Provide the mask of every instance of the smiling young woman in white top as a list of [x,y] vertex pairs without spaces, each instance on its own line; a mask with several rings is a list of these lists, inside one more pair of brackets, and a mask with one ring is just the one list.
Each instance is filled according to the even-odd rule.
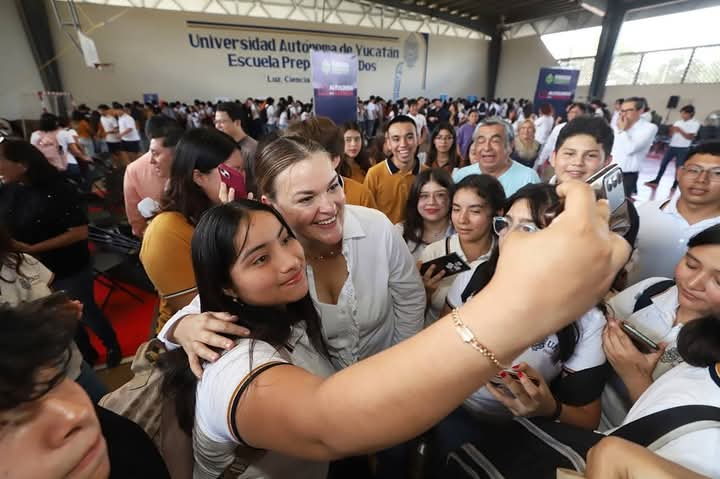
[[447,237],[454,233],[450,219],[450,199],[454,190],[454,184],[449,174],[444,169],[427,169],[419,173],[415,179],[408,195],[405,221],[396,224],[395,226],[402,236],[415,259],[419,259],[423,251],[429,244]]
[[[505,199],[504,190],[497,179],[489,175],[471,175],[466,177],[456,185],[452,199],[451,220],[456,233],[451,236],[428,245],[420,256],[420,263],[424,263],[449,254],[455,253],[472,268],[487,260],[495,243],[495,236],[492,229],[492,218],[501,214]],[[443,271],[430,266],[423,276],[423,280],[429,301],[424,321],[429,324],[437,320],[445,305],[447,293],[455,278],[451,276],[445,277]]]
[[[238,338],[225,348],[228,352],[207,367],[199,384],[187,375],[189,370],[180,350],[166,357],[170,366],[166,383],[175,399],[182,427],[193,430],[196,478],[216,478],[238,457],[248,466],[240,477],[264,477],[325,478],[324,462],[330,459],[377,450],[410,439],[430,427],[497,371],[497,367],[549,332],[557,330],[600,298],[630,251],[621,238],[608,233],[606,205],[597,204],[588,185],[561,185],[567,206],[557,225],[535,235],[519,235],[507,244],[492,282],[466,305],[414,337],[331,375],[319,318],[308,291],[312,281],[306,274],[304,249],[281,216],[270,207],[247,200],[221,205],[209,211],[199,222],[192,241],[193,263],[204,310],[228,311],[250,330],[251,339]],[[539,291],[557,275],[569,279],[549,291]],[[516,288],[529,292],[519,301],[510,301]],[[522,335],[512,334],[511,325],[524,331]],[[546,253],[538,259],[536,250]]]
[[[425,299],[421,280],[410,252],[387,218],[376,210],[345,204],[345,197],[329,155],[319,144],[300,137],[281,137],[268,145],[257,155],[256,166],[257,182],[261,201],[272,205],[283,215],[305,249],[310,292],[322,319],[323,331],[333,365],[339,370],[414,335],[422,329]],[[185,318],[174,331],[173,336],[182,344],[191,339],[183,334],[183,326],[202,319]],[[173,318],[200,312],[196,301]],[[171,328],[164,328],[159,337],[173,339],[165,335]]]
[[[706,229],[690,239],[688,252],[675,269],[675,286],[666,278],[649,278],[624,290],[607,302],[617,321],[610,321],[603,335],[603,344],[606,354],[616,373],[620,382],[611,381],[603,396],[604,427],[618,426],[634,402],[661,376],[682,362],[677,349],[677,340],[680,330],[688,323],[702,316],[720,313],[720,224]],[[660,346],[658,351],[642,354],[620,327],[620,321],[627,322]]]

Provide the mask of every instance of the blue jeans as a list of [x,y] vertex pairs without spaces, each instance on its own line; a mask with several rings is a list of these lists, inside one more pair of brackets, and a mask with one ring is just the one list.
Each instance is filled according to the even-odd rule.
[[[674,157],[675,161],[676,167],[678,170],[685,162],[689,148],[681,147],[669,147],[662,158],[660,168],[653,182],[659,182],[664,174],[668,164]],[[677,179],[674,179],[673,188],[677,187]]]
[[[65,291],[69,297],[80,301],[83,305],[81,323],[91,329],[100,339],[107,349],[119,348],[118,341],[114,329],[95,302],[94,295],[94,275],[90,266],[70,276],[57,279],[53,282],[54,289]],[[78,344],[79,348],[85,354],[87,345]]]

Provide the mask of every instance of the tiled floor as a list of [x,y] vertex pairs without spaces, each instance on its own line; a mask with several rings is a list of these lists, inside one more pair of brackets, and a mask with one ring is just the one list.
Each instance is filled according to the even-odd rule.
[[[657,188],[653,189],[644,185],[644,183],[653,179],[659,170],[662,154],[651,153],[642,163],[638,183],[638,194],[636,198],[636,203],[638,204],[646,201],[666,199],[670,197],[670,189],[673,183],[675,176],[675,165],[672,161],[668,166]],[[675,194],[680,194],[677,190]]]

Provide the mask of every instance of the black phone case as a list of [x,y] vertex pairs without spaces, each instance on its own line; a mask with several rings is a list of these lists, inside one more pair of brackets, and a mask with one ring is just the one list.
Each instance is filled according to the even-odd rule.
[[457,253],[451,253],[451,254],[431,260],[422,264],[420,268],[420,274],[424,275],[431,265],[436,265],[435,274],[439,273],[441,267],[445,272],[445,277],[449,277],[458,273],[470,270],[470,266],[465,261],[461,259]]

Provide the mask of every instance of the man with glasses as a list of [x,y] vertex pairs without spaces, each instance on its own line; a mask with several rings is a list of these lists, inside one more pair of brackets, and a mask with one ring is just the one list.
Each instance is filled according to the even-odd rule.
[[612,126],[615,132],[615,139],[612,153],[613,161],[622,168],[625,191],[629,197],[637,193],[637,182],[641,164],[647,155],[654,141],[658,127],[641,117],[645,107],[645,100],[638,97],[632,97],[625,100],[621,107],[617,123]]
[[679,184],[680,196],[669,200],[648,202],[639,206],[640,227],[637,240],[639,257],[638,265],[630,273],[629,285],[651,277],[673,277],[676,266],[687,250],[687,241],[695,234],[720,222],[720,141],[713,141],[696,145],[690,149],[686,162],[677,172],[677,180]]
[[479,162],[455,171],[452,176],[456,184],[465,177],[474,174],[488,174],[497,178],[503,186],[506,196],[510,196],[523,186],[530,183],[540,183],[540,179],[535,171],[511,159],[512,147],[514,136],[513,130],[511,125],[498,117],[491,117],[481,122],[477,127],[473,136],[473,144]]

